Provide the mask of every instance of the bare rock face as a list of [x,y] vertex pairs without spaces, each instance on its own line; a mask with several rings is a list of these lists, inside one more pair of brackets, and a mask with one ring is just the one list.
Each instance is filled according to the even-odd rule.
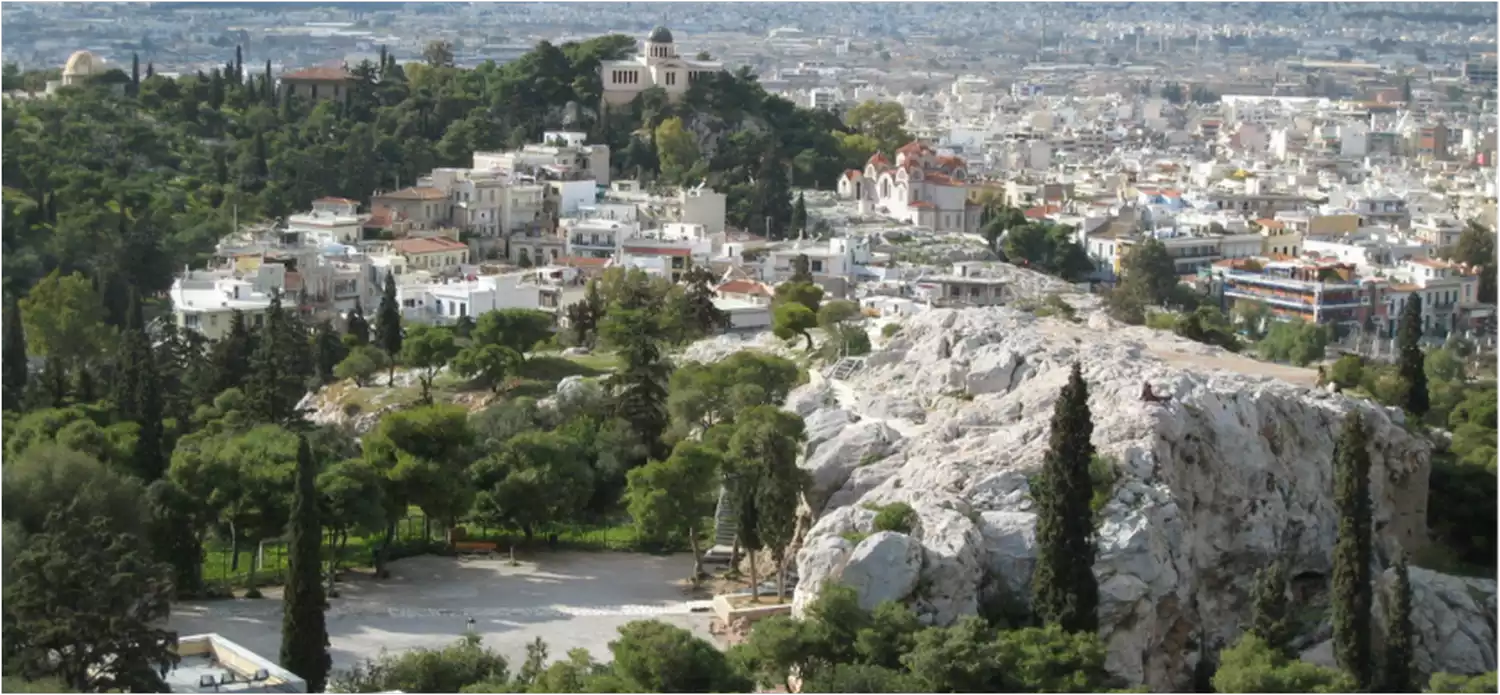
[[[1438,671],[1471,674],[1496,670],[1496,623],[1497,607],[1495,580],[1451,576],[1411,566],[1409,576],[1412,593],[1412,620],[1415,636],[1415,660],[1418,671],[1427,674]],[[1377,581],[1375,614],[1382,630],[1386,630],[1384,605],[1389,595],[1388,590],[1395,577],[1394,569],[1388,569]]]
[[[1331,461],[1343,418],[1358,409],[1369,427],[1377,556],[1382,566],[1400,550],[1415,550],[1424,540],[1429,446],[1405,430],[1397,414],[1364,402],[1295,384],[1306,371],[1262,363],[1146,329],[1117,327],[1097,313],[1076,324],[1003,308],[930,311],[914,317],[848,381],[803,387],[789,401],[813,423],[831,409],[852,411],[862,429],[884,424],[902,435],[895,452],[863,474],[846,460],[812,462],[843,434],[826,435],[805,466],[826,472],[825,485],[842,476],[797,557],[800,581],[793,604],[804,607],[827,581],[840,581],[856,549],[840,534],[872,532],[870,507],[904,500],[920,517],[910,535],[923,549],[919,578],[904,598],[927,622],[945,624],[978,611],[987,591],[1012,603],[1028,600],[1035,524],[1027,477],[1037,471],[1045,452],[1054,402],[1076,360],[1088,382],[1096,448],[1117,473],[1112,495],[1101,511],[1095,572],[1100,584],[1101,633],[1109,648],[1108,665],[1115,674],[1158,691],[1186,689],[1202,651],[1227,647],[1242,631],[1255,572],[1274,558],[1289,558],[1289,576],[1315,590],[1326,587],[1336,530]],[[1459,630],[1473,646],[1440,648],[1437,642],[1424,642],[1428,663],[1444,671],[1467,672],[1494,662],[1494,582],[1489,583],[1487,604],[1448,584],[1432,579],[1429,619],[1434,636]],[[1171,401],[1147,404],[1139,399],[1143,380]],[[923,413],[887,406],[892,397],[917,405]]]
[[866,610],[871,610],[886,600],[903,600],[916,586],[923,567],[923,545],[908,535],[888,531],[874,534],[864,539],[854,548],[841,573],[841,583],[855,589],[859,596],[860,606]]

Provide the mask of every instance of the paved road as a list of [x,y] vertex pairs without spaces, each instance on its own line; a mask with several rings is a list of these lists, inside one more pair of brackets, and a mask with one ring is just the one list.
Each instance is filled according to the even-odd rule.
[[[709,640],[709,614],[689,610],[708,602],[690,600],[676,584],[691,568],[690,556],[539,551],[532,559],[512,568],[503,560],[458,559],[429,556],[410,558],[391,563],[392,578],[380,581],[361,578],[340,585],[341,598],[333,599],[327,615],[335,671],[347,669],[360,660],[377,656],[384,650],[398,651],[415,647],[438,648],[452,643],[466,630],[469,618],[485,643],[518,664],[529,641],[542,636],[553,659],[562,658],[570,648],[588,648],[600,661],[609,659],[608,645],[622,625],[637,619],[657,619],[684,627]],[[183,635],[214,631],[274,661],[279,650],[281,605],[279,593],[268,593],[265,599],[186,603],[175,606],[168,626]]]

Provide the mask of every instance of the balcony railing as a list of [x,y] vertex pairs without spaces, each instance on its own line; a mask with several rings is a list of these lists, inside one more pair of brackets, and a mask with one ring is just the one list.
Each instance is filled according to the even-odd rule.
[[1357,291],[1358,285],[1350,283],[1298,280],[1268,275],[1231,271],[1224,272],[1225,279],[1234,281],[1282,287],[1304,292],[1312,292],[1319,287],[1326,291]]

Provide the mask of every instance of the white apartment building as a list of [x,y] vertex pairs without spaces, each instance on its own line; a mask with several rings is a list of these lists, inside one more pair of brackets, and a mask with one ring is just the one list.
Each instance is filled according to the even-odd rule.
[[317,244],[354,244],[361,240],[363,224],[367,218],[358,213],[359,202],[343,198],[326,197],[313,201],[311,212],[290,215],[287,219],[288,232],[297,234],[309,242]]
[[473,279],[456,279],[445,281],[418,281],[397,285],[397,297],[405,320],[438,325],[450,324],[465,316],[475,317],[496,309],[534,309],[556,312],[560,306],[561,288],[554,284],[541,281],[536,271],[480,276]]
[[724,70],[720,62],[683,59],[677,54],[672,33],[666,27],[656,27],[642,44],[640,53],[632,59],[600,62],[599,72],[603,86],[603,101],[606,106],[628,105],[640,92],[653,87],[660,87],[673,99],[680,98],[694,81]]
[[560,230],[565,242],[565,255],[572,257],[595,258],[615,258],[623,241],[636,235],[638,231],[636,225],[630,222],[619,222],[602,219],[583,219],[572,218],[560,220]]
[[[840,237],[821,242],[799,241],[771,247],[760,257],[757,270],[761,281],[773,285],[789,280],[794,270],[794,260],[801,255],[807,255],[810,269],[814,281],[834,296],[844,296],[859,267],[869,263],[872,259],[868,239]],[[733,244],[726,244],[725,248],[732,253]]]
[[475,152],[473,156],[473,169],[503,171],[517,176],[526,175],[538,178],[569,180],[591,179],[600,185],[608,186],[610,182],[610,151],[608,146],[600,144],[588,145],[586,133],[572,131],[546,131],[543,136],[543,143],[527,144],[519,150],[503,152]]
[[190,271],[175,279],[169,293],[177,326],[182,329],[196,331],[210,340],[220,340],[229,333],[233,312],[238,311],[244,315],[246,326],[254,330],[264,323],[264,315],[271,302],[270,293],[257,288],[257,282],[236,278],[230,273],[207,271]]

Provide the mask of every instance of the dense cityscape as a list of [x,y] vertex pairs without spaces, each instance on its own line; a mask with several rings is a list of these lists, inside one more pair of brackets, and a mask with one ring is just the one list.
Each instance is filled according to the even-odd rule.
[[1496,300],[1497,12],[1487,3],[9,3],[3,6],[3,219],[4,686],[12,692],[1496,692]]

